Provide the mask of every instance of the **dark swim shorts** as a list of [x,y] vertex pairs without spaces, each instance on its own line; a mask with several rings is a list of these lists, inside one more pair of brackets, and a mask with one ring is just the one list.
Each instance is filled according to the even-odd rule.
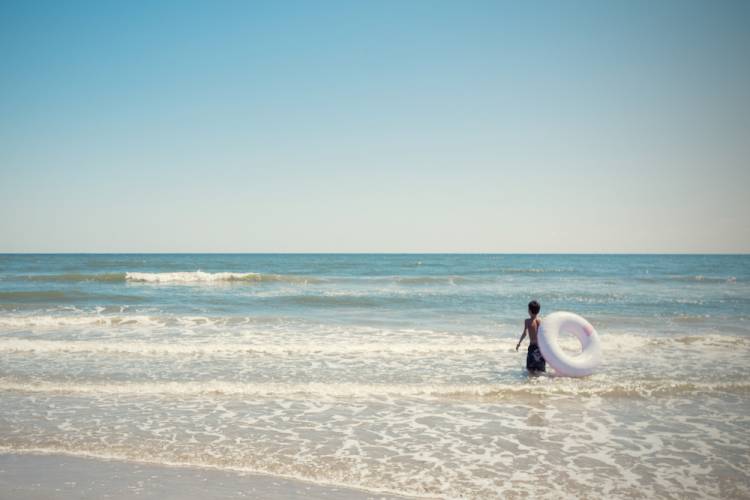
[[528,371],[537,371],[542,372],[546,371],[546,363],[537,344],[531,344],[528,348],[527,358],[526,363],[526,367]]

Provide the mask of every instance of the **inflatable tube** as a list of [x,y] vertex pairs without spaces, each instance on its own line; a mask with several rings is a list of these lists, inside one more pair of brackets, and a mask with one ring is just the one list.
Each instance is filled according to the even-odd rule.
[[[576,314],[567,312],[555,312],[544,318],[541,323],[538,335],[538,344],[545,361],[554,369],[557,374],[572,377],[584,377],[592,374],[600,363],[601,359],[601,347],[597,332],[588,321]],[[578,354],[571,355],[562,350],[558,342],[560,332],[568,332],[574,334],[580,341],[583,350]]]

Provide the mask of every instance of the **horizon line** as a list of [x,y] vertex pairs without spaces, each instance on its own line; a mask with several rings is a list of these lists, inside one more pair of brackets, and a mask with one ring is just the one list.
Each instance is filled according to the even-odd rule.
[[80,252],[76,251],[50,252],[0,252],[2,256],[19,255],[525,255],[530,256],[553,255],[565,255],[569,256],[582,255],[623,256],[637,255],[648,256],[703,256],[707,255],[718,256],[749,256],[750,252],[480,252],[441,252],[437,251],[417,252],[307,252],[222,252],[218,251],[198,252],[181,251],[127,252]]

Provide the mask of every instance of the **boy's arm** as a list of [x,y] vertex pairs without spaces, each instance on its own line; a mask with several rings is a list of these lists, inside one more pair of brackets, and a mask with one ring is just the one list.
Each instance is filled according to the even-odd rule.
[[517,352],[519,348],[521,343],[524,339],[526,337],[527,331],[527,326],[525,322],[524,327],[524,329],[520,338],[516,346],[516,350]]

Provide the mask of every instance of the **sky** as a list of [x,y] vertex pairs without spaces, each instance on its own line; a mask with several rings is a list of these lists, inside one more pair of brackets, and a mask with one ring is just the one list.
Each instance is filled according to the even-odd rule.
[[267,252],[748,253],[750,244],[750,2],[742,1],[410,1],[274,1],[52,2],[0,1],[0,252]]

